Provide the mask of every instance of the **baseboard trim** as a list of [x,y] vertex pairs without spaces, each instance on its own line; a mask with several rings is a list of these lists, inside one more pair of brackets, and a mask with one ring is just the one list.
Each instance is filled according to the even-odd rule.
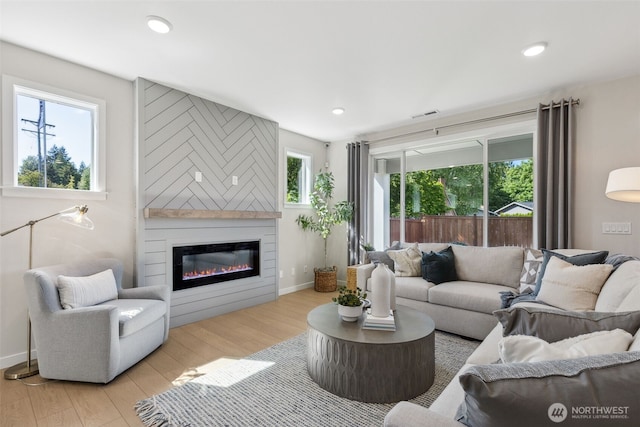
[[[278,297],[279,296],[280,296],[299,291],[304,289],[313,288],[314,286],[314,282],[309,282],[281,289],[279,289]],[[338,280],[337,286],[346,286],[346,280]]]

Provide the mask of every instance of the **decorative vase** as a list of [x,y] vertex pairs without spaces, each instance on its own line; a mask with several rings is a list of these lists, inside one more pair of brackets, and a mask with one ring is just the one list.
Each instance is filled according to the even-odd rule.
[[358,306],[350,306],[338,305],[338,312],[341,317],[343,321],[352,322],[357,321],[362,314],[362,303]]
[[387,272],[389,276],[390,288],[390,310],[395,311],[396,309],[396,285],[395,274],[388,266],[388,265],[383,263]]
[[371,276],[372,285],[371,300],[371,315],[377,317],[388,317],[390,312],[390,278],[384,263],[378,263]]

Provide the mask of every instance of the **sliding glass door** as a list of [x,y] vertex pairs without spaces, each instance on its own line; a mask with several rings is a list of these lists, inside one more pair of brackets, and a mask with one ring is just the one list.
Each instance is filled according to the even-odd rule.
[[532,246],[533,184],[533,134],[496,138],[476,138],[419,145],[397,152],[390,152],[374,157],[375,172],[373,176],[372,205],[372,244],[377,250],[388,246],[395,241],[456,243],[479,246]]

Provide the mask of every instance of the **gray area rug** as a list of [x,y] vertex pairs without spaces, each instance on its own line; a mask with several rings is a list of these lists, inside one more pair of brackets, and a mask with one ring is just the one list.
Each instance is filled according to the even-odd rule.
[[[306,333],[261,351],[208,374],[193,379],[182,385],[137,403],[136,410],[145,427],[193,426],[293,426],[298,427],[359,426],[381,426],[385,415],[395,405],[362,403],[336,396],[322,389],[308,376],[306,368]],[[430,390],[411,401],[427,407],[435,400],[480,342],[436,331],[436,370],[434,383]]]

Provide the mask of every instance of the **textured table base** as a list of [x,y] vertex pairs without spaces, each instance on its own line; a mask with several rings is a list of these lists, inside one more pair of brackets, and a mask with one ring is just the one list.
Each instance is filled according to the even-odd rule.
[[433,333],[415,341],[390,344],[373,344],[348,341],[335,338],[309,327],[308,332],[307,365],[309,374],[314,381],[324,389],[339,396],[358,401],[373,403],[390,403],[413,398],[427,391],[434,381],[435,369],[435,337]]

